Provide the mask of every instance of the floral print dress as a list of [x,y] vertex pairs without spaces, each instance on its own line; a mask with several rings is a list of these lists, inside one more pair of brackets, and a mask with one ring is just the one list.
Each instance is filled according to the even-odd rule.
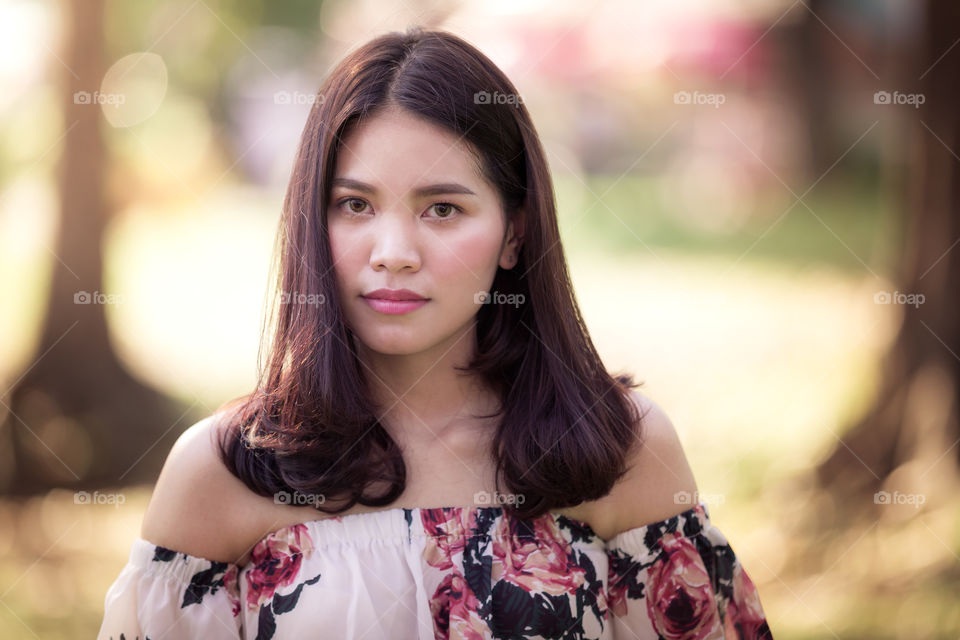
[[772,638],[757,591],[721,531],[711,523],[706,504],[701,501],[678,515],[622,533],[605,542],[586,523],[550,512],[536,519],[513,519],[498,506],[395,509],[316,520],[283,528],[258,541],[245,567],[204,559],[135,539],[127,563],[107,593],[99,640],[223,639],[280,640],[308,638],[412,640],[510,638],[683,640]]

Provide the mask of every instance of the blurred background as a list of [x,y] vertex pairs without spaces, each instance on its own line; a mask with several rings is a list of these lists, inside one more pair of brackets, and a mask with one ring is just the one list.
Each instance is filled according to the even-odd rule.
[[960,94],[960,7],[950,0],[670,0],[425,2],[265,0],[5,0],[0,6],[0,496],[0,638],[91,638],[99,627],[105,592],[124,565],[160,467],[177,435],[225,401],[253,389],[273,240],[298,138],[321,80],[345,53],[378,34],[415,24],[448,29],[477,45],[513,79],[549,153],[566,253],[589,328],[610,370],[632,370],[677,426],[705,502],[754,581],[775,638],[957,638],[960,633],[960,543],[957,274],[960,263]]

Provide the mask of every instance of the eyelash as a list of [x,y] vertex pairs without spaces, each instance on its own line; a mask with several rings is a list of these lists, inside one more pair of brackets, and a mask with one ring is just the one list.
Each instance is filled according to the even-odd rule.
[[[348,215],[355,216],[365,215],[359,212],[353,211],[348,208],[344,209],[344,205],[349,202],[354,201],[362,202],[369,207],[369,203],[360,198],[354,197],[347,197],[349,198],[344,198],[337,202],[337,207],[345,211]],[[460,207],[454,204],[447,202],[435,202],[429,206],[445,205],[452,208],[457,214],[463,214],[464,210]],[[458,218],[459,216],[450,215],[446,217],[435,217],[434,220],[444,222]]]

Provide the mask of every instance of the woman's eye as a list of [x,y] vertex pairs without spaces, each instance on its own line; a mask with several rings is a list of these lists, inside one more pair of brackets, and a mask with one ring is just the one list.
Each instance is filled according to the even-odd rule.
[[432,207],[437,215],[440,219],[447,219],[453,217],[455,213],[463,211],[455,205],[448,203],[435,203]]
[[[366,203],[363,201],[355,198],[351,198],[344,201],[348,208],[352,213],[361,213],[366,207]],[[358,204],[359,208],[353,206]]]
[[[456,213],[463,213],[461,208],[450,203],[444,203],[442,202],[431,205],[430,209],[433,210],[436,219],[443,220],[454,218]],[[357,198],[345,198],[338,203],[340,207],[346,207],[347,212],[353,214],[361,214],[367,209],[368,205],[364,200]]]

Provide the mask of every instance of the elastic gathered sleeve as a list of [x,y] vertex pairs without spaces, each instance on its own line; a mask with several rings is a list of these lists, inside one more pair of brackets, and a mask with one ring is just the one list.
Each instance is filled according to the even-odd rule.
[[659,522],[622,532],[605,543],[609,559],[608,598],[615,638],[646,640],[773,640],[755,587],[722,532],[711,523],[706,504],[701,502],[682,513]]
[[104,605],[104,617],[97,640],[140,640],[163,638],[177,639],[200,638],[214,640],[243,640],[240,616],[240,604],[237,579],[238,565],[210,560],[167,549],[137,537],[132,545],[128,562],[107,592]]

